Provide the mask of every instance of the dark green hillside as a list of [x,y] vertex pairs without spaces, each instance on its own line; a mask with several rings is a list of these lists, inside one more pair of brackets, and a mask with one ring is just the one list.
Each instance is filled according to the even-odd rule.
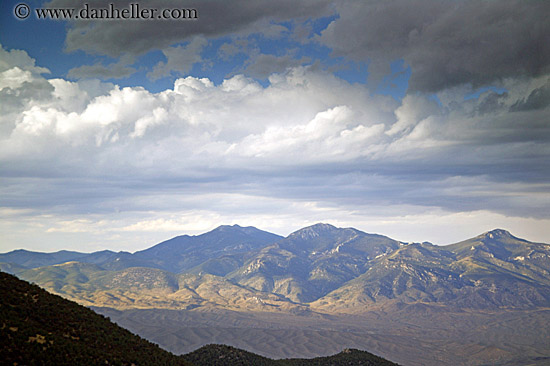
[[182,357],[196,365],[223,366],[243,365],[266,366],[271,366],[275,365],[275,361],[265,357],[260,356],[250,352],[245,351],[229,346],[212,344],[200,348],[192,352],[182,356]]
[[354,349],[347,349],[340,353],[332,356],[324,357],[320,357],[312,359],[298,359],[280,360],[278,365],[301,366],[358,366],[397,366],[397,364],[367,352]]
[[0,358],[3,365],[190,365],[186,361],[112,323],[106,318],[80,305],[49,293],[35,285],[22,281],[11,275],[0,272]]
[[396,364],[364,351],[354,350],[348,349],[336,355],[311,359],[288,359],[274,360],[229,346],[223,345],[208,345],[183,356],[187,360],[197,365],[222,366],[243,366],[247,365],[262,366],[348,366],[396,366]]

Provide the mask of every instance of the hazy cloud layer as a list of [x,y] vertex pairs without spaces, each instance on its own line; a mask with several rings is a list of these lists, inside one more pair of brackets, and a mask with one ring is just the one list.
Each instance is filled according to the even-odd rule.
[[[188,227],[183,223],[192,213],[212,224],[231,217],[252,220],[243,224],[268,224],[263,227],[288,231],[288,225],[315,219],[353,223],[369,218],[383,228],[383,221],[401,217],[406,221],[440,212],[443,218],[466,213],[491,218],[517,217],[516,224],[530,218],[526,226],[550,221],[550,132],[548,103],[538,101],[548,88],[549,77],[508,79],[504,83],[507,93],[485,92],[477,98],[465,99],[471,88],[454,88],[440,94],[440,104],[421,94],[407,95],[400,103],[389,97],[372,95],[363,84],[351,84],[315,68],[295,67],[270,76],[267,88],[240,74],[215,86],[210,80],[191,77],[177,79],[173,88],[156,94],[139,87],[125,88],[98,82],[72,82],[61,79],[45,79],[43,72],[25,52],[3,50],[0,102],[3,112],[0,118],[0,161],[3,182],[0,203],[7,218],[1,229],[7,233],[14,227],[38,230],[38,222],[48,234],[75,233],[88,230],[119,235],[123,232],[147,230],[156,225],[163,230]],[[280,224],[269,220],[280,215]]]

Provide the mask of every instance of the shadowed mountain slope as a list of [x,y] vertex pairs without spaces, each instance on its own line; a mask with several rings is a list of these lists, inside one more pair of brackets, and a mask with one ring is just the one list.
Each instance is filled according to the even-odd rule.
[[[280,236],[251,227],[241,227],[237,225],[229,226],[223,225],[207,233],[196,236],[179,236],[156,245],[148,249],[134,253],[133,258],[142,262],[146,262],[155,267],[176,273],[187,271],[210,260],[221,257],[227,257],[232,258],[236,261],[234,265],[238,266],[242,263],[241,257],[245,254],[258,249],[282,239]],[[211,273],[218,275],[226,275],[225,270],[219,268],[217,273]],[[209,268],[215,268],[212,264]]]
[[11,275],[0,272],[0,337],[1,341],[0,356],[4,365],[32,365],[36,364],[55,365],[191,365],[180,357],[176,356],[112,323],[106,318],[82,306],[47,292],[36,286],[20,280]]

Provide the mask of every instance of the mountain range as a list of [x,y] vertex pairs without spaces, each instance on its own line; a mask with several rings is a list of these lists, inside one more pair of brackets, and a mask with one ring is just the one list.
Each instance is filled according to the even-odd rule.
[[[359,317],[359,324],[365,319],[405,319],[408,314],[421,319],[419,315],[428,314],[443,325],[467,314],[483,315],[478,322],[483,323],[490,314],[503,313],[519,316],[527,312],[543,323],[547,323],[550,304],[550,245],[521,239],[502,229],[496,229],[452,245],[439,246],[428,243],[405,243],[378,234],[369,234],[353,228],[338,228],[328,224],[315,224],[283,237],[251,227],[221,226],[205,234],[194,236],[179,236],[136,253],[104,251],[92,253],[67,252],[41,253],[18,250],[0,255],[0,269],[37,284],[54,293],[104,312],[149,338],[169,343],[167,339],[158,340],[153,332],[155,325],[144,320],[135,321],[147,311],[154,311],[164,317],[180,317],[186,312],[203,315],[207,324],[214,326],[218,324],[205,314],[223,314],[232,318],[240,314],[263,314],[264,320],[277,315],[286,322],[306,325],[317,332],[322,329],[344,331],[329,320],[334,319],[349,325],[343,317]],[[482,359],[519,361],[505,345],[510,339],[497,341]],[[549,353],[534,346],[526,356],[529,362],[541,357],[550,357]],[[295,354],[280,350],[266,355],[276,357],[295,356],[312,356],[306,352]],[[547,332],[530,328],[526,339],[548,336]],[[184,346],[172,347],[175,352],[189,351]],[[361,333],[374,324],[374,320],[368,325],[362,326]],[[383,324],[379,324],[379,331],[388,333]],[[388,357],[404,364],[398,351],[398,358]],[[306,319],[316,319],[316,325],[311,325]],[[386,350],[382,350],[382,356],[392,356]],[[411,329],[399,328],[406,333]]]
[[326,224],[318,224],[296,231],[285,238],[252,227],[224,226],[198,236],[179,236],[137,253],[103,251],[91,253],[68,252],[41,253],[18,250],[0,255],[1,268],[54,292],[87,305],[121,308],[154,307],[177,309],[201,306],[266,310],[313,310],[323,312],[346,312],[359,313],[390,302],[414,303],[418,302],[475,309],[550,307],[550,245],[530,242],[515,237],[507,231],[497,229],[453,245],[439,246],[428,243],[403,243],[381,235],[369,234],[350,228],[342,229]]

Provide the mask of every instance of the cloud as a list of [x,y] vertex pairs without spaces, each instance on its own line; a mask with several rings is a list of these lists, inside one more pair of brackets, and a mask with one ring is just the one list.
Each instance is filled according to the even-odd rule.
[[166,56],[167,62],[160,62],[156,64],[151,72],[146,75],[151,79],[156,80],[162,77],[170,75],[172,73],[179,75],[185,75],[190,71],[194,64],[202,62],[201,52],[208,43],[206,39],[202,37],[195,37],[188,45],[184,46],[169,47],[169,48],[163,50],[163,54]]
[[305,124],[288,127],[277,126],[269,128],[259,135],[250,135],[237,144],[231,146],[227,151],[250,157],[263,157],[267,156],[277,159],[280,164],[286,161],[286,157],[294,156],[293,165],[303,159],[310,162],[316,161],[327,163],[331,161],[347,160],[370,154],[372,149],[366,148],[368,142],[376,142],[375,138],[380,136],[384,130],[384,124],[380,123],[370,126],[366,126],[353,120],[353,113],[349,107],[343,106],[338,106],[322,112],[317,113],[313,119]]
[[248,40],[244,39],[235,39],[230,42],[226,42],[221,45],[218,50],[218,54],[221,59],[225,61],[229,60],[236,55],[242,52],[243,53],[248,52],[247,49],[249,45]]
[[339,1],[336,6],[339,16],[322,33],[318,40],[332,49],[335,56],[349,57],[355,60],[370,61],[369,68],[370,78],[377,84],[383,76],[389,74],[389,62],[398,59],[402,59],[413,68],[409,86],[412,91],[435,92],[458,85],[469,83],[475,87],[500,83],[503,79],[511,77],[537,77],[550,72],[550,49],[546,43],[550,29],[546,15],[550,10],[550,3],[542,1],[505,0],[501,1],[456,1],[417,0],[413,1],[374,1],[367,3],[360,1]]
[[[155,2],[155,8],[159,9],[184,8],[195,8],[198,12],[200,21],[194,20],[158,20],[127,21],[121,22],[101,21],[100,27],[97,22],[80,20],[72,23],[67,33],[66,42],[66,47],[68,51],[82,50],[92,54],[101,54],[113,57],[118,57],[124,54],[141,55],[153,50],[159,49],[164,50],[177,43],[188,41],[196,36],[217,37],[237,33],[245,34],[251,31],[256,33],[259,24],[265,24],[265,19],[275,19],[280,21],[289,20],[300,17],[317,17],[330,12],[329,6],[330,1],[320,0],[306,0],[297,5],[295,1],[287,0],[275,2],[268,0],[253,1],[239,0],[231,2],[212,0],[198,2],[184,1],[164,0]],[[67,0],[53,0],[49,2],[49,7],[60,8],[74,7],[74,2]],[[94,8],[108,7],[109,0],[94,1]],[[272,25],[270,34],[275,37],[283,30],[280,26]],[[131,1],[123,1],[116,4],[120,9],[128,6]]]
[[0,44],[0,72],[8,70],[15,66],[22,70],[26,70],[34,74],[42,74],[51,72],[47,69],[42,67],[35,66],[35,60],[28,55],[26,51],[22,50],[13,49],[8,51]]
[[247,62],[248,65],[241,72],[254,78],[264,79],[275,73],[284,73],[287,69],[292,68],[310,63],[311,59],[307,57],[303,57],[299,59],[295,58],[292,51],[283,56],[274,56],[276,55],[258,53],[251,55],[250,59]]
[[421,121],[425,120],[429,117],[438,116],[441,112],[436,102],[421,96],[407,95],[403,100],[401,106],[395,110],[395,114],[398,119],[386,133],[389,135],[394,135],[398,133],[410,133],[411,128],[417,126]]
[[[296,58],[283,55],[277,56],[260,54],[257,47],[258,37],[263,41],[271,42],[292,39],[292,28],[295,23],[307,22],[334,12],[329,0],[304,0],[298,4],[289,0],[280,1],[276,3],[266,0],[252,2],[241,0],[230,2],[213,0],[201,1],[200,4],[187,1],[164,0],[155,2],[155,8],[159,10],[168,9],[196,8],[200,19],[186,20],[127,20],[123,22],[83,19],[69,21],[65,44],[66,52],[84,51],[90,56],[108,56],[122,61],[106,65],[102,61],[70,69],[68,76],[72,78],[85,78],[96,77],[104,79],[125,78],[135,73],[136,69],[123,59],[131,59],[132,63],[141,56],[160,50],[166,59],[158,62],[147,70],[147,76],[152,82],[168,76],[177,77],[188,75],[194,65],[201,63],[204,70],[207,65],[217,65],[240,53],[248,59],[245,65],[231,68],[226,71],[228,77],[235,75],[235,70],[250,76],[264,78],[275,72],[283,72],[286,68],[309,63],[309,58],[305,57]],[[67,0],[51,0],[47,6],[54,8],[63,8],[74,7],[74,3]],[[108,8],[111,4],[105,0],[94,1],[93,8]],[[206,47],[217,49],[217,54],[202,56]],[[130,6],[131,1],[117,2],[116,7],[122,9]],[[231,44],[226,42],[220,46],[218,40],[226,41],[229,37]],[[251,35],[257,38],[250,40]]]
[[539,88],[535,89],[530,93],[528,97],[519,100],[510,107],[510,111],[513,112],[533,110],[542,109],[548,107],[550,104],[550,81]]
[[2,108],[7,113],[0,115],[0,204],[9,220],[0,230],[17,240],[10,228],[24,228],[36,236],[47,233],[51,239],[92,229],[90,241],[115,240],[125,233],[148,232],[156,223],[169,233],[185,228],[187,219],[197,213],[201,228],[225,222],[254,225],[286,234],[289,227],[323,220],[343,225],[371,221],[384,229],[383,222],[420,215],[427,218],[440,212],[449,220],[468,213],[482,218],[481,211],[492,217],[515,217],[519,221],[546,222],[550,219],[550,148],[549,105],[538,101],[548,84],[548,77],[506,79],[503,83],[506,92],[499,94],[489,90],[475,98],[465,99],[472,87],[455,87],[438,93],[439,102],[424,94],[410,94],[399,102],[388,96],[373,95],[365,85],[349,83],[314,66],[297,66],[269,75],[266,87],[246,75],[237,75],[216,85],[210,79],[187,76],[176,80],[173,87],[155,94],[141,87],[124,87],[92,80],[73,82],[58,78],[46,79],[27,54],[11,51],[0,77]]

